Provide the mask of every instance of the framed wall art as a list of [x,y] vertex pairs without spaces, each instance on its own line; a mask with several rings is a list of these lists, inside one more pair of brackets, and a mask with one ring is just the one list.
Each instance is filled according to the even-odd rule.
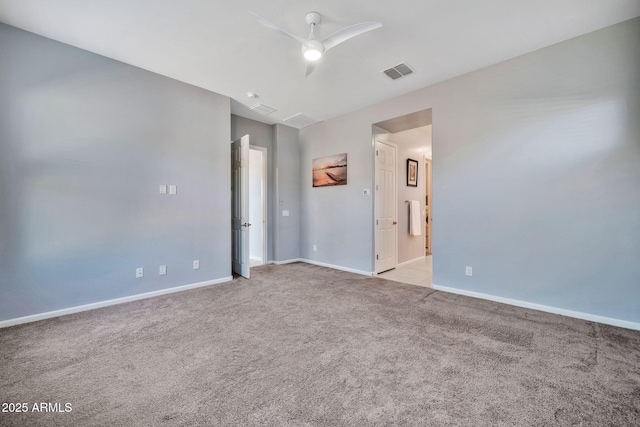
[[417,187],[418,175],[418,161],[411,159],[407,159],[407,186]]
[[313,174],[313,187],[318,187],[344,185],[347,185],[347,153],[343,153],[335,155],[314,159],[312,164]]

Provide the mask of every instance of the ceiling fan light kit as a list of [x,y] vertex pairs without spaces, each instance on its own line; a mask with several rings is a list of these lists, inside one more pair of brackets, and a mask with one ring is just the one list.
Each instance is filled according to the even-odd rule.
[[312,61],[317,61],[322,55],[324,51],[324,47],[320,41],[316,40],[312,40],[310,39],[302,45],[302,51],[303,55],[307,60]]
[[378,22],[368,22],[356,24],[342,29],[321,41],[316,39],[314,31],[316,26],[321,22],[321,15],[316,12],[310,12],[305,15],[305,21],[311,26],[308,38],[303,38],[292,34],[278,27],[261,17],[251,12],[250,13],[254,19],[269,30],[280,33],[296,40],[302,45],[302,53],[307,62],[307,70],[305,76],[308,76],[315,68],[316,63],[328,50],[356,36],[383,26]]

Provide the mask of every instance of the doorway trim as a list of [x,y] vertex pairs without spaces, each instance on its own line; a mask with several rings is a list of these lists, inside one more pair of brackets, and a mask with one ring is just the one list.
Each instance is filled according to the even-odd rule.
[[433,177],[432,168],[432,158],[429,158],[425,155],[423,155],[423,162],[425,166],[425,214],[427,219],[425,227],[425,247],[428,248],[429,253],[424,255],[432,255],[432,233],[431,229],[433,196],[432,191],[432,175]]

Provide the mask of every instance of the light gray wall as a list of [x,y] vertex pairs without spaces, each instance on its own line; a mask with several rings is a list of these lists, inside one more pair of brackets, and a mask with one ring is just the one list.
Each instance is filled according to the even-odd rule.
[[[283,261],[300,258],[300,204],[299,133],[298,129],[278,124],[270,125],[236,115],[231,115],[231,134],[233,141],[247,134],[251,135],[249,144],[267,148],[267,174],[268,178],[267,203],[267,233],[268,261]],[[290,211],[290,217],[282,217],[282,209]]]
[[[276,230],[276,261],[285,261],[300,258],[300,220],[301,216],[300,201],[300,162],[299,133],[298,129],[279,124],[275,124],[274,131],[277,181]],[[282,216],[282,210],[288,210],[290,215],[286,217]]]
[[274,203],[276,188],[274,157],[275,148],[274,141],[274,132],[273,125],[263,123],[236,115],[231,115],[231,139],[236,140],[247,134],[250,134],[250,144],[268,149],[267,150],[267,236],[267,260],[271,261],[275,260],[274,250],[275,244],[275,219],[274,210],[276,206]]
[[[367,196],[363,195],[363,188],[373,189],[373,175],[372,124],[381,120],[373,120],[363,110],[302,129],[300,133],[301,201],[302,210],[301,227],[301,257],[306,259],[367,272],[373,271],[372,220],[373,199],[371,195]],[[312,188],[312,161],[316,158],[347,152],[347,185]],[[317,251],[313,252],[312,248],[315,243]]]
[[[230,161],[229,102],[228,98],[48,39],[0,24],[0,197],[0,320],[2,320],[230,276]],[[176,184],[178,195],[159,195],[159,184]],[[135,279],[135,268],[144,267],[145,278]],[[158,276],[158,266],[167,265],[167,276]],[[200,270],[192,270],[193,259],[200,259]]]
[[[433,111],[433,226],[434,280],[435,284],[630,321],[640,321],[640,158],[640,21],[635,19],[549,47],[304,129],[300,134],[302,175],[302,257],[362,270],[373,271],[372,199],[361,195],[362,187],[372,187],[371,124],[431,107]],[[310,165],[313,158],[347,151],[349,155],[349,186],[312,189]],[[311,240],[319,242],[319,252],[310,251]],[[465,266],[473,266],[474,276],[465,276]]]

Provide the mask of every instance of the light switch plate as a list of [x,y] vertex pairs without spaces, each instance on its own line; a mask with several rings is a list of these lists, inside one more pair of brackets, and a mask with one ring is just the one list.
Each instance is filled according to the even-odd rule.
[[199,269],[200,265],[199,267],[199,260],[194,260],[193,263],[193,268],[194,270]]
[[159,268],[159,275],[166,275],[167,273],[167,269],[166,265],[161,265]]
[[137,268],[136,271],[136,278],[143,278],[144,274],[144,272],[143,268]]
[[176,195],[177,193],[177,186],[175,185],[170,185],[169,188],[169,194],[172,195]]
[[167,194],[167,186],[165,185],[159,185],[159,194]]
[[282,216],[283,216],[287,217],[290,216],[289,210],[283,210],[282,212]]
[[366,188],[368,189],[363,189],[363,195],[365,196],[369,196],[370,194],[370,189]]

